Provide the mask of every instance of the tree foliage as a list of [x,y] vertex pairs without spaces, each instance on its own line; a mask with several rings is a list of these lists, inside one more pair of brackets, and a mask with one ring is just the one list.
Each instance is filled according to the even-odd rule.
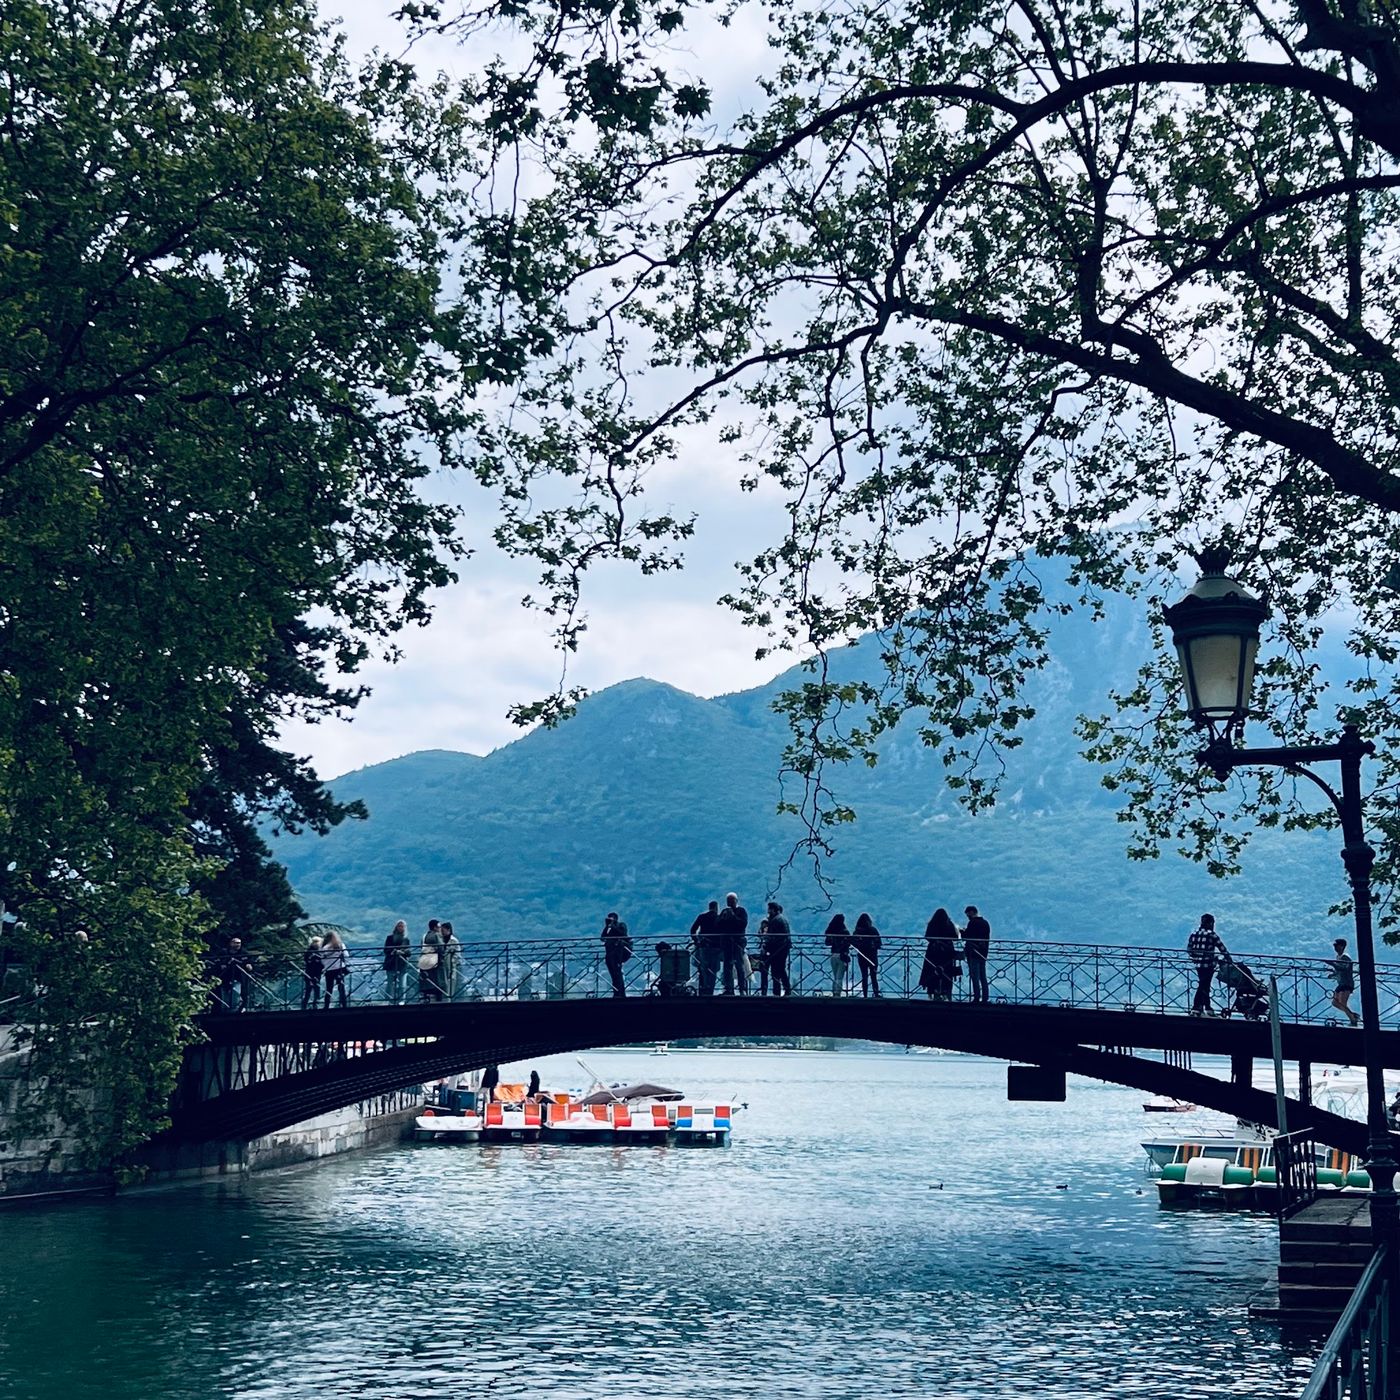
[[34,1050],[55,1091],[96,1084],[89,1134],[95,1157],[107,1162],[161,1123],[191,1016],[203,1004],[198,955],[216,917],[246,929],[299,914],[285,881],[269,880],[258,821],[322,828],[344,817],[303,761],[276,748],[279,722],[342,711],[359,697],[340,680],[404,626],[425,619],[429,590],[449,579],[458,545],[451,512],[427,502],[419,485],[435,462],[456,463],[471,359],[441,291],[445,232],[467,180],[449,91],[421,87],[405,64],[377,59],[355,68],[297,0],[13,0],[0,16],[0,530],[0,895],[20,920],[11,938],[46,990]]
[[[1186,548],[1214,538],[1233,545],[1237,572],[1277,606],[1258,701],[1272,728],[1291,739],[1354,716],[1383,744],[1373,816],[1385,833],[1381,876],[1394,882],[1400,747],[1397,592],[1400,513],[1397,204],[1400,181],[1400,17],[1381,0],[1254,0],[1223,7],[1186,0],[909,0],[712,7],[676,1],[512,3],[459,9],[410,5],[417,24],[481,39],[503,21],[513,36],[479,87],[478,130],[509,179],[485,229],[497,257],[480,291],[544,347],[479,471],[519,503],[546,497],[562,453],[577,489],[568,512],[522,510],[505,542],[542,560],[566,644],[576,640],[580,571],[640,537],[662,556],[681,534],[641,501],[647,470],[703,424],[743,489],[781,492],[789,519],[784,535],[745,566],[731,602],[768,644],[817,647],[812,681],[788,697],[794,768],[814,840],[849,814],[824,783],[826,759],[872,756],[878,734],[912,711],[972,806],[995,798],[998,752],[1017,741],[1026,675],[1043,664],[1047,600],[1036,561],[1068,559],[1083,607],[1123,588],[1142,595],[1142,682],[1084,725],[1085,743],[1123,793],[1136,856],[1173,842],[1227,872],[1239,851],[1236,807],[1264,823],[1312,823],[1308,803],[1270,777],[1235,778],[1231,795],[1193,765],[1156,617]],[[884,638],[887,676],[880,686],[832,686],[821,653],[869,629]],[[1356,664],[1349,694],[1320,694],[1313,661],[1323,626],[1343,630]],[[760,72],[753,98],[732,111],[710,92],[748,61]],[[695,51],[724,51],[726,67],[705,71]],[[743,42],[757,32],[770,43],[768,61]],[[561,695],[527,712],[550,716]]]

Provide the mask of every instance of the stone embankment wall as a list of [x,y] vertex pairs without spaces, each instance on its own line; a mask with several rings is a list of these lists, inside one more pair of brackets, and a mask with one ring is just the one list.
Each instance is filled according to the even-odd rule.
[[155,1180],[177,1180],[261,1171],[305,1163],[398,1140],[409,1131],[420,1100],[418,1089],[393,1092],[308,1120],[250,1142],[214,1142],[148,1150],[142,1160]]
[[43,1101],[28,1072],[28,1053],[17,1045],[15,1027],[0,1024],[0,1199],[108,1188],[112,1184],[109,1177],[86,1168],[82,1162],[78,1142],[70,1124],[63,1119],[60,1105],[45,1105],[40,1121],[27,1124],[26,1135],[21,1136],[19,1122],[23,1108]]
[[[410,1130],[420,1097],[418,1089],[394,1092],[312,1119],[250,1142],[218,1142],[146,1149],[139,1161],[148,1182],[187,1180],[261,1171],[309,1162],[398,1140]],[[0,1025],[0,1203],[117,1189],[113,1176],[92,1171],[82,1164],[78,1141],[62,1113],[62,1105],[47,1106],[42,1121],[22,1137],[17,1127],[23,1106],[42,1098],[42,1088],[28,1076],[28,1055],[15,1045],[13,1029]]]

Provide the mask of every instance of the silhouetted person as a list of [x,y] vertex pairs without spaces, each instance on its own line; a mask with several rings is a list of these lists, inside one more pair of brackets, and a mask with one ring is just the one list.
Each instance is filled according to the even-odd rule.
[[951,999],[954,979],[958,971],[956,943],[957,928],[944,908],[938,908],[927,924],[925,934],[927,945],[918,986],[926,990],[930,999],[946,1001]]
[[1217,961],[1229,958],[1228,951],[1216,931],[1214,915],[1207,913],[1202,915],[1199,926],[1188,938],[1187,952],[1197,971],[1197,985],[1191,1015],[1214,1015],[1210,1001],[1210,991]]
[[768,971],[775,997],[793,995],[789,975],[789,957],[791,949],[791,929],[780,904],[770,901],[767,907],[768,911],[767,928],[764,940]]
[[831,996],[844,996],[850,960],[851,936],[843,914],[837,913],[830,921],[825,931],[824,940],[828,948],[832,979]]
[[1347,940],[1338,938],[1333,945],[1336,956],[1329,964],[1335,985],[1332,1001],[1332,1006],[1345,1014],[1353,1028],[1360,1023],[1360,1018],[1350,1009],[1349,1000],[1355,989],[1353,960],[1346,954]]
[[767,948],[767,939],[769,923],[767,918],[760,920],[757,935],[757,953],[752,959],[753,970],[758,974],[760,985],[759,995],[764,997],[768,996],[769,978],[769,962]]
[[495,1101],[497,1088],[500,1082],[499,1068],[495,1065],[491,1065],[483,1073],[481,1081],[481,1088],[483,1101],[489,1103]]
[[858,918],[851,940],[851,946],[859,968],[862,997],[872,995],[877,997],[881,996],[878,984],[878,964],[881,936],[868,913],[861,913]]
[[539,1074],[537,1070],[531,1070],[527,1091],[527,1096],[532,1099],[539,1097],[541,1083]]
[[712,900],[705,911],[698,915],[690,928],[690,936],[696,952],[700,996],[710,996],[714,994],[716,978],[722,959],[719,924],[719,904],[717,900]]
[[622,970],[623,965],[632,955],[633,947],[627,925],[620,921],[616,912],[609,912],[606,916],[601,936],[604,947],[605,963],[611,979],[614,997],[621,998],[627,996]]
[[[236,936],[228,940],[226,951],[219,964],[218,970],[220,983],[219,998],[224,1010],[232,1012],[247,1010],[250,995],[252,972],[251,962],[242,950],[242,940]],[[86,941],[86,933],[82,931],[82,941]]]
[[719,911],[717,920],[718,940],[723,963],[724,991],[726,995],[747,995],[748,981],[744,966],[744,957],[748,916],[746,909],[739,905],[737,893],[726,894],[725,907]]
[[980,915],[976,906],[967,906],[965,910],[968,920],[963,932],[964,952],[968,968],[970,1001],[985,1003],[989,998],[986,969],[991,929],[988,921]]
[[303,955],[303,985],[301,1007],[303,1011],[310,1009],[319,1009],[320,1003],[323,969],[321,957],[322,939],[318,937],[311,937]]
[[406,975],[408,970],[411,942],[407,934],[405,921],[399,919],[385,941],[383,951],[383,967],[386,975],[385,982],[385,998],[392,1004],[399,1004],[404,1000]]
[[348,1005],[347,981],[350,963],[345,944],[333,929],[323,940],[321,954],[325,985],[324,994],[324,1009],[329,1009],[333,995],[338,995],[338,1006],[343,1009]]

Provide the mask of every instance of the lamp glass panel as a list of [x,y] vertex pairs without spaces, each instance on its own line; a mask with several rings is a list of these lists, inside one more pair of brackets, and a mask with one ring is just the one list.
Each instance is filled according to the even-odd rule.
[[1185,708],[1190,715],[1199,711],[1199,702],[1196,692],[1194,679],[1191,667],[1189,644],[1185,642],[1177,642],[1176,648],[1185,696]]
[[1251,702],[1256,660],[1259,644],[1258,637],[1241,638],[1242,664],[1242,681],[1240,689],[1240,697],[1241,719],[1248,712]]
[[[1243,715],[1242,672],[1245,668],[1243,655],[1246,640],[1236,633],[1196,636],[1188,642],[1196,693],[1192,698],[1195,708],[1206,717],[1220,719]],[[1252,680],[1252,655],[1247,671]]]

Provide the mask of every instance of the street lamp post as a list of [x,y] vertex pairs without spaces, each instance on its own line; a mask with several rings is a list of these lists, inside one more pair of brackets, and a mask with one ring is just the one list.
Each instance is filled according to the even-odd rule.
[[[1223,780],[1233,769],[1249,766],[1277,767],[1311,781],[1326,794],[1339,815],[1344,841],[1342,857],[1352,887],[1367,1093],[1368,1169],[1372,1187],[1370,1209],[1374,1244],[1390,1246],[1392,1267],[1396,1264],[1400,1230],[1394,1182],[1397,1170],[1386,1110],[1380,1038],[1380,1019],[1374,956],[1370,876],[1375,854],[1365,838],[1361,775],[1361,760],[1376,751],[1353,724],[1346,725],[1339,741],[1330,744],[1238,749],[1247,713],[1261,626],[1270,613],[1267,604],[1227,575],[1229,551],[1217,548],[1195,554],[1203,575],[1185,599],[1163,611],[1178,652],[1186,690],[1188,715],[1210,738],[1196,758]],[[1338,762],[1341,776],[1340,792],[1304,764]]]

